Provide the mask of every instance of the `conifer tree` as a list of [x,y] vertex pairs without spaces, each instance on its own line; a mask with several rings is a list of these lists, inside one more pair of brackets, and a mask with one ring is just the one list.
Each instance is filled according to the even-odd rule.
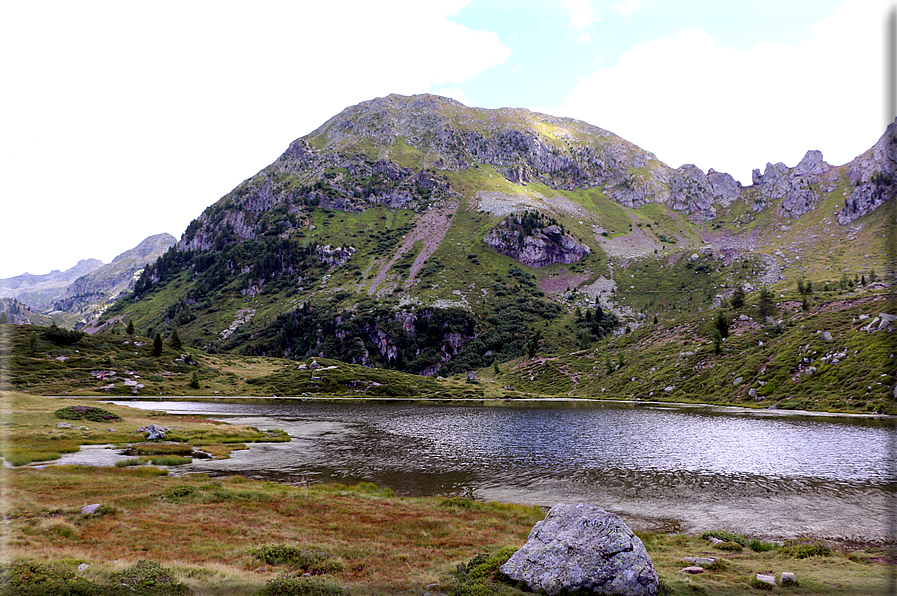
[[161,356],[163,345],[161,334],[158,331],[155,335],[153,342],[153,346],[152,350],[153,356],[157,357]]
[[132,320],[129,320],[126,330],[127,335],[133,335],[135,334],[135,330],[134,325]]
[[172,334],[169,340],[169,345],[174,349],[178,350],[182,348],[182,343],[180,339],[176,328]]

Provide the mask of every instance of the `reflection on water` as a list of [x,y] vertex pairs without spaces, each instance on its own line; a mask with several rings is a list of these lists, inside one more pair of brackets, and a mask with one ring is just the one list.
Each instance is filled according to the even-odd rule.
[[632,520],[665,520],[674,527],[693,532],[721,528],[771,538],[793,537],[804,534],[839,539],[884,540],[889,467],[888,436],[894,426],[882,421],[736,415],[706,411],[663,408],[602,407],[561,409],[324,403],[233,404],[201,402],[119,402],[138,407],[182,413],[200,413],[231,422],[287,430],[291,443],[259,444],[224,461],[195,461],[189,470],[211,473],[238,473],[253,477],[288,481],[304,475],[345,483],[370,481],[405,494],[467,493],[482,499],[550,505],[560,501],[590,501]]

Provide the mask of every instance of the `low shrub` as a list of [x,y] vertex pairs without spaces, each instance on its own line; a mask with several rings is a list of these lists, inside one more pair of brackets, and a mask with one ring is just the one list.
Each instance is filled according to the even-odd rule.
[[516,551],[516,547],[505,547],[492,554],[479,554],[475,556],[466,564],[459,565],[455,573],[456,585],[452,588],[452,593],[462,596],[475,596],[496,594],[496,582],[507,581],[507,577],[500,573],[499,569]]
[[759,579],[754,578],[749,581],[750,587],[757,589],[767,591],[771,591],[775,588],[773,585]]
[[732,541],[726,541],[715,545],[716,548],[727,552],[741,552],[744,547],[740,543]]
[[449,508],[454,508],[470,510],[474,508],[478,503],[472,499],[467,497],[458,496],[446,498],[441,502],[441,506]]
[[55,411],[54,415],[58,418],[66,420],[87,420],[95,422],[122,421],[123,419],[118,415],[100,408],[90,406],[78,405],[76,406],[69,406]]
[[0,594],[6,594],[20,596],[95,596],[102,593],[98,587],[86,579],[77,575],[73,567],[59,563],[49,563],[30,561],[14,561],[0,566]]
[[801,559],[816,556],[832,556],[832,550],[829,545],[821,541],[803,540],[787,540],[779,550],[780,555]]
[[766,552],[774,550],[780,547],[775,543],[761,541],[757,539],[751,539],[748,545],[753,551],[758,552]]
[[745,547],[750,545],[748,539],[740,535],[721,530],[714,530],[702,533],[701,538],[706,540],[713,538],[727,542],[735,542]]
[[153,561],[140,560],[129,568],[112,576],[113,583],[127,588],[133,594],[152,594],[158,596],[177,596],[190,593],[189,587],[178,581],[170,570]]
[[279,545],[266,545],[249,549],[249,553],[256,559],[269,565],[287,565],[314,575],[337,572],[342,570],[343,566],[341,562],[331,558],[327,553],[321,550],[309,547],[277,544]]
[[292,574],[284,574],[268,582],[265,587],[259,594],[262,596],[341,596],[345,594],[344,590],[338,586],[329,583],[313,580]]

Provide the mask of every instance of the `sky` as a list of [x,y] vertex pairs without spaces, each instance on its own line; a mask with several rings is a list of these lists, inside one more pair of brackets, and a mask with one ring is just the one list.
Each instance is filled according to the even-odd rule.
[[4,3],[0,28],[0,189],[0,278],[68,269],[87,257],[108,262],[149,235],[167,232],[178,238],[201,211],[273,161],[297,138],[309,133],[348,106],[390,94],[436,93],[479,108],[519,107],[580,119],[615,133],[649,151],[673,168],[688,163],[729,173],[748,186],[752,169],[780,161],[794,167],[808,149],[818,149],[833,166],[846,163],[872,146],[886,129],[884,18],[894,9],[894,0],[335,0],[324,2],[272,0],[241,1],[161,0],[149,2],[39,0]]

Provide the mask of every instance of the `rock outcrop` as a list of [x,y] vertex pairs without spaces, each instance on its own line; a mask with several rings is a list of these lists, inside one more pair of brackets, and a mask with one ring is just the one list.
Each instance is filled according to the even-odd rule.
[[495,251],[510,257],[525,265],[537,268],[556,263],[568,264],[577,262],[590,252],[590,248],[564,232],[558,225],[549,225],[545,227],[527,230],[517,224],[517,216],[511,216],[489,231],[484,238],[484,243]]
[[837,217],[838,224],[845,225],[864,215],[870,213],[887,201],[897,197],[897,120],[887,128],[884,134],[872,148],[848,164],[848,180],[854,188]]
[[822,197],[836,189],[839,177],[838,172],[822,159],[822,152],[815,150],[809,150],[795,168],[789,168],[780,162],[774,165],[768,162],[762,176],[757,168],[753,172],[752,179],[755,191],[752,209],[759,212],[770,205],[776,205],[779,215],[791,218],[799,217],[814,209]]
[[680,167],[673,172],[669,182],[670,191],[669,200],[669,206],[675,210],[682,211],[706,221],[714,218],[717,213],[714,205],[727,206],[741,194],[741,185],[731,175],[717,172],[712,169],[705,175],[702,170],[691,164],[687,164]]
[[513,580],[521,582],[534,592],[544,592],[551,596],[558,594],[580,592],[608,595],[655,596],[659,587],[659,579],[652,562],[639,538],[616,516],[596,506],[587,504],[568,505],[560,503],[552,507],[545,519],[534,526],[525,545],[500,568],[501,572]]

